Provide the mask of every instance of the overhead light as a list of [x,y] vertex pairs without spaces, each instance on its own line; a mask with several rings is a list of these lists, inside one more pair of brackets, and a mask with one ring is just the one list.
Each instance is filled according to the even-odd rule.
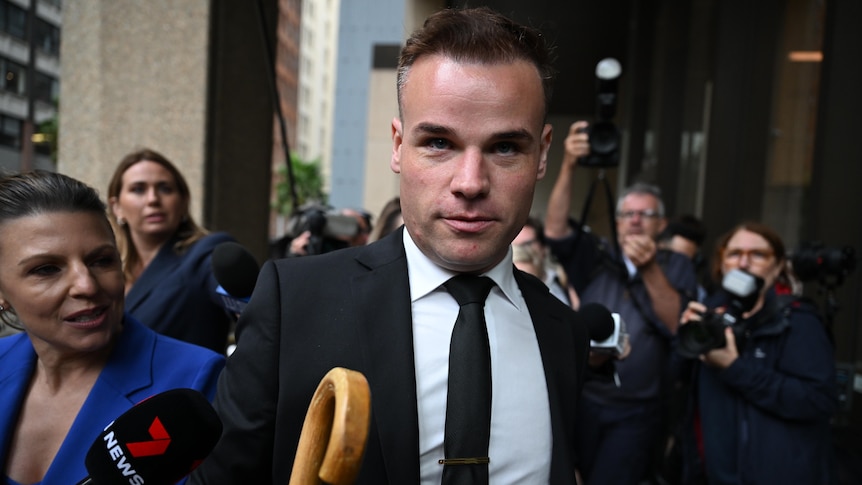
[[788,59],[792,62],[822,62],[823,56],[822,51],[791,51],[788,55]]

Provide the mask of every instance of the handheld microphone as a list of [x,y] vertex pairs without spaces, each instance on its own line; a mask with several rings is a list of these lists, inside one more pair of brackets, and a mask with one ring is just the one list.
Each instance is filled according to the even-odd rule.
[[174,484],[195,469],[211,451],[221,436],[222,424],[214,409],[203,394],[193,389],[173,389],[153,396],[137,404],[108,425],[91,446],[85,459],[85,465],[89,476],[76,485],[167,485]]
[[624,354],[626,341],[628,337],[624,322],[618,313],[612,313],[603,305],[596,303],[588,303],[581,306],[579,310],[588,327],[591,351],[606,353],[617,356]]
[[255,286],[259,271],[259,265],[253,255],[241,244],[231,241],[227,241],[218,245],[212,252],[211,263],[214,276],[219,285],[216,291],[220,297],[222,306],[227,310],[236,314],[241,314],[249,300]]

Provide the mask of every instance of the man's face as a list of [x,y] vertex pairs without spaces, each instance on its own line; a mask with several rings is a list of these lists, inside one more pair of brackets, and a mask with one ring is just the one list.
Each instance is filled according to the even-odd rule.
[[544,100],[541,81],[537,69],[526,61],[498,64],[459,63],[449,58],[437,55],[420,58],[411,68],[401,92],[401,117],[392,121],[393,149],[391,168],[401,176],[401,202],[404,222],[411,236],[423,253],[441,266],[457,272],[484,272],[505,258],[510,243],[523,226],[529,214],[536,182],[545,175],[547,153],[551,140],[551,127],[543,123]]
[[656,238],[666,225],[666,220],[658,215],[658,201],[653,195],[633,193],[626,196],[623,200],[619,211],[616,216],[616,220],[618,237],[623,238],[630,235],[645,235]]

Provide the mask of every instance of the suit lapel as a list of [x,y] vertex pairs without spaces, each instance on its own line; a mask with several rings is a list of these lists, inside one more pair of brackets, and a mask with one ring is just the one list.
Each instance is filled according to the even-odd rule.
[[145,301],[151,292],[169,278],[171,272],[178,264],[182,257],[173,251],[173,246],[177,242],[173,239],[164,244],[160,249],[157,255],[145,269],[126,296],[125,303],[127,312],[132,313]]
[[553,440],[551,471],[551,483],[566,483],[572,480],[574,466],[572,459],[572,441],[574,437],[574,416],[576,401],[576,392],[579,388],[576,358],[574,351],[572,328],[573,323],[556,310],[560,307],[543,283],[536,279],[527,277],[519,271],[515,271],[515,276],[529,310],[539,346],[547,383]]
[[[142,327],[127,320],[109,362],[101,372],[44,477],[43,483],[64,483],[85,478],[86,472],[82,457],[104,428],[112,421],[135,404],[132,394],[152,384],[152,373],[149,367],[149,359],[140,359],[140,354],[152,354],[155,343],[155,334],[141,331]],[[0,386],[4,391],[0,397],[0,409],[10,410],[22,403],[37,358],[28,340],[25,338],[10,350],[7,356],[0,357],[19,364],[6,366],[0,373]],[[11,429],[17,420],[18,412],[8,412],[0,420],[0,436],[11,436]],[[0,443],[0,457],[6,457],[8,443]]]
[[6,458],[14,430],[16,426],[22,403],[35,367],[36,355],[28,338],[25,334],[3,337],[8,342],[17,341],[0,356],[0,408],[0,437],[5,437],[5,440],[0,441],[0,469],[5,470]]
[[357,260],[370,270],[354,278],[352,285],[355,301],[375,303],[372,312],[356,312],[365,316],[361,322],[364,338],[362,344],[364,358],[368,365],[366,374],[371,390],[374,429],[379,437],[382,456],[390,483],[416,483],[419,477],[418,446],[418,418],[414,364],[412,323],[409,284],[406,259],[400,230],[376,244],[368,247],[357,256]]

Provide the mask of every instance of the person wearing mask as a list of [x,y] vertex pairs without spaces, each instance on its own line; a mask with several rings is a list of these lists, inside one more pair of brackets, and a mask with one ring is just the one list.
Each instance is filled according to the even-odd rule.
[[[707,350],[694,359],[689,446],[685,447],[688,467],[684,475],[686,483],[690,483],[703,472],[709,485],[740,484],[765,485],[778,483],[833,484],[830,418],[837,408],[833,344],[817,310],[810,302],[791,295],[777,295],[775,286],[787,263],[784,243],[773,229],[759,222],[744,222],[719,238],[713,262],[713,275],[718,283],[729,271],[740,270],[762,279],[763,283],[754,303],[735,324],[723,328],[724,344]],[[718,292],[707,298],[706,304],[691,301],[680,319],[683,326],[703,321],[708,310],[724,312],[729,302],[726,293]]]
[[221,352],[225,351],[232,319],[220,304],[216,289],[218,285],[212,273],[211,254],[220,243],[236,240],[225,232],[210,233],[196,223],[190,212],[191,194],[186,180],[173,163],[159,152],[145,148],[130,153],[121,160],[109,183],[107,195],[110,208],[109,216],[117,228],[117,240],[121,252],[126,283],[126,310],[143,323],[160,333]]
[[85,455],[106,426],[137,403],[160,392],[178,388],[196,389],[212,400],[225,357],[207,349],[159,335],[124,312],[124,276],[119,253],[105,207],[97,192],[79,181],[57,173],[37,171],[0,177],[0,320],[19,322],[23,332],[0,339],[0,468],[4,484],[66,485],[86,478]]
[[320,255],[267,261],[239,325],[238,344],[220,380],[215,406],[225,426],[221,441],[190,478],[194,484],[287,483],[307,407],[320,379],[336,365],[364,373],[371,390],[371,424],[357,484],[547,483],[575,485],[575,413],[587,358],[587,328],[572,309],[551,295],[544,283],[513,268],[510,243],[526,222],[537,181],[543,177],[553,128],[545,122],[552,78],[549,50],[542,35],[487,8],[451,9],[433,13],[407,41],[400,54],[397,87],[400,113],[391,122],[393,146],[390,168],[400,176],[400,197],[404,226],[374,243]]

